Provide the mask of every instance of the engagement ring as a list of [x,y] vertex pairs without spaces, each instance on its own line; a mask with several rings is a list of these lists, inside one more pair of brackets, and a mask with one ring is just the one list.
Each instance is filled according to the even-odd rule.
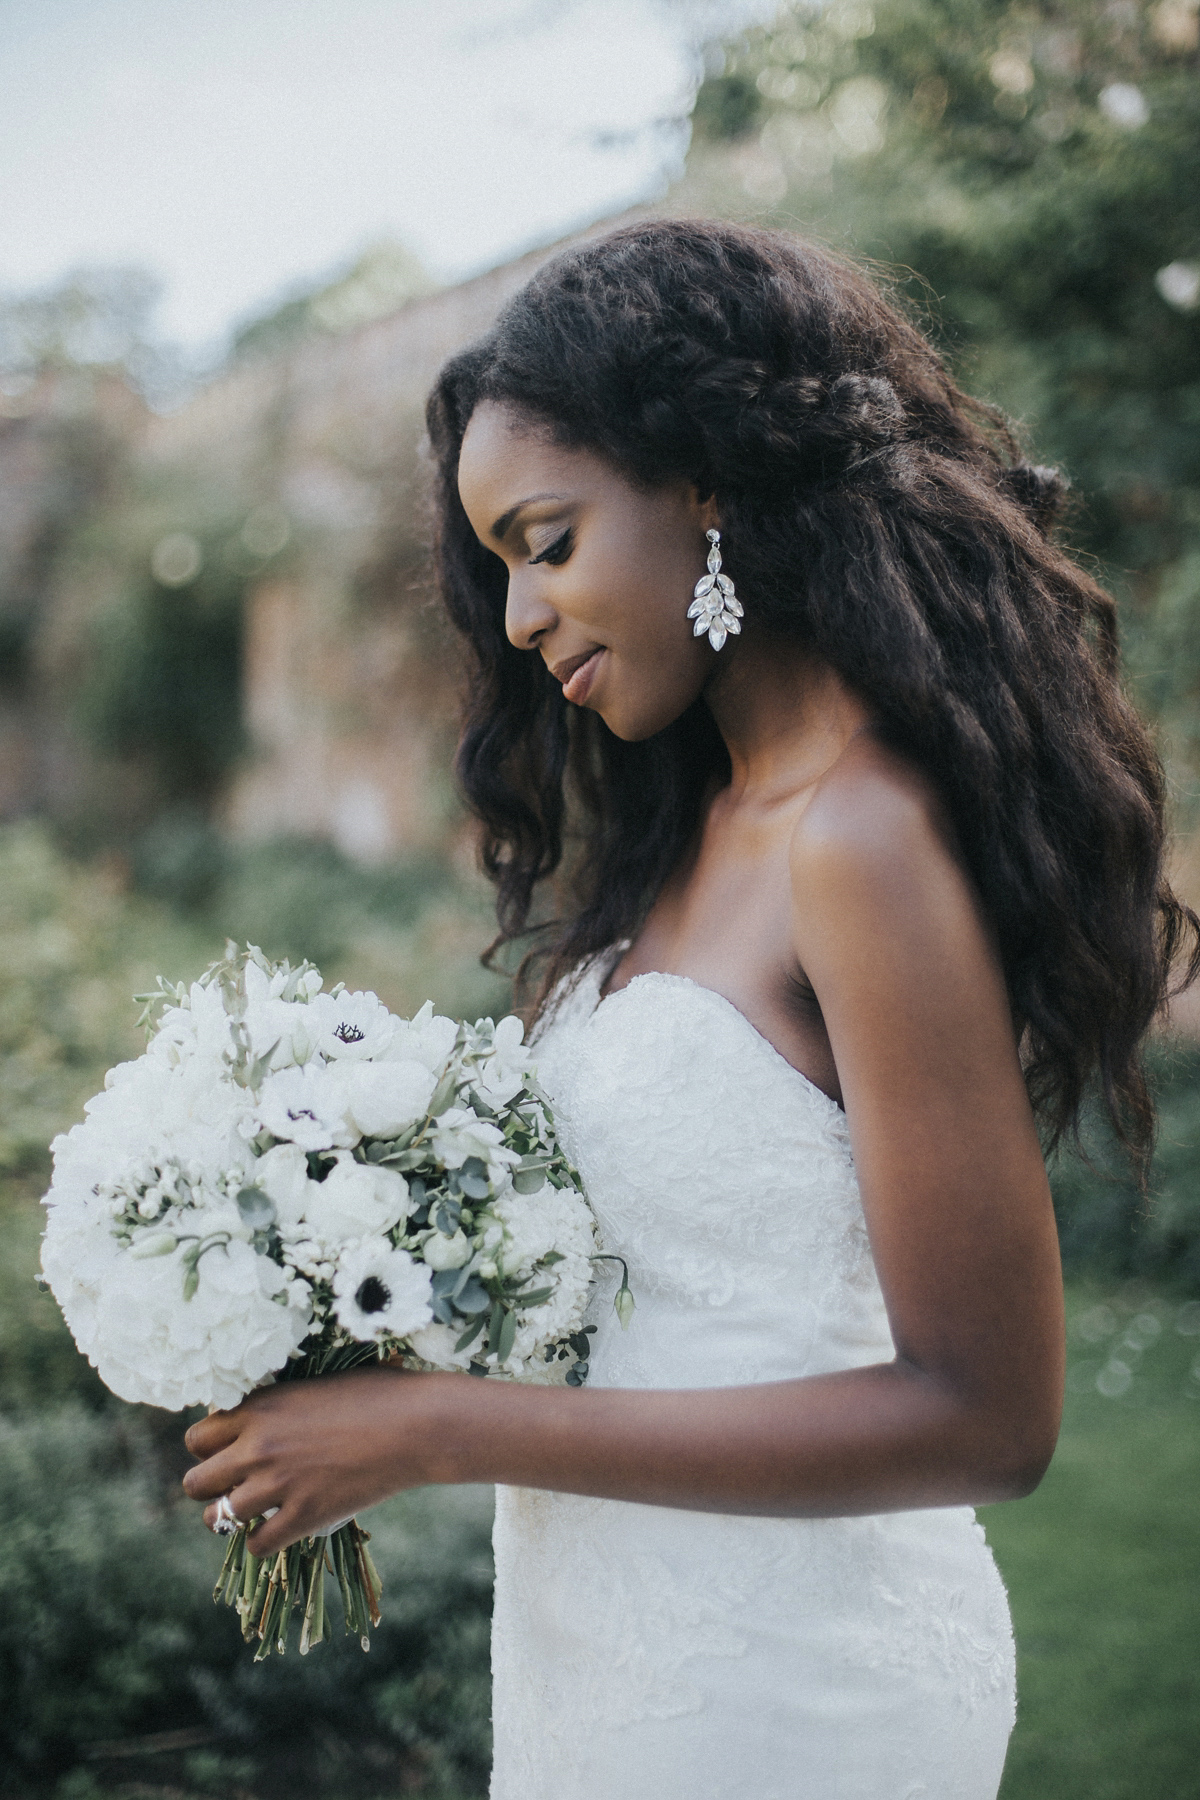
[[216,1517],[211,1528],[216,1535],[233,1535],[243,1524],[233,1511],[228,1494],[221,1496],[218,1501]]

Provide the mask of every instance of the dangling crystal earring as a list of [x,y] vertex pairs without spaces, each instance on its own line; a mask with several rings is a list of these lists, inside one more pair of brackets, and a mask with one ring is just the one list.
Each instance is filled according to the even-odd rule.
[[740,634],[743,608],[736,597],[733,581],[721,572],[720,531],[710,528],[706,533],[710,546],[707,562],[709,573],[697,583],[687,617],[695,620],[694,637],[706,634],[714,651],[721,651],[728,634]]

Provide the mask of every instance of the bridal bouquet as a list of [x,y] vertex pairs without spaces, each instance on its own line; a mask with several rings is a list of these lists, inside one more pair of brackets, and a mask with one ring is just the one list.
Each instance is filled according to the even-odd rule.
[[[56,1140],[41,1266],[79,1347],[119,1397],[176,1410],[199,1404],[228,1409],[265,1382],[331,1373],[375,1360],[528,1381],[585,1380],[591,1328],[581,1326],[598,1251],[593,1218],[557,1137],[516,1018],[461,1025],[424,1007],[409,1021],[394,1016],[373,993],[324,992],[321,974],[306,962],[296,969],[234,946],[189,989],[164,983],[146,1000],[147,1052],[111,1070],[81,1123]],[[214,1597],[236,1605],[258,1659],[285,1646],[293,1611],[301,1611],[301,1653],[331,1633],[323,1601],[327,1568],[340,1586],[347,1627],[367,1646],[379,1613],[380,1582],[356,1520],[258,1560],[226,1501],[221,1516],[233,1535]],[[626,1280],[616,1301],[623,1325],[633,1306]]]

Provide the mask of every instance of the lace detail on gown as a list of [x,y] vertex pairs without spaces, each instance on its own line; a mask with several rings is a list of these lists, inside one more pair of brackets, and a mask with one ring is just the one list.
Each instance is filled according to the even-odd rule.
[[[1006,1595],[971,1509],[943,1509],[850,1519],[782,1520],[698,1513],[504,1487],[497,1493],[493,1800],[995,1800],[1014,1711],[1014,1654]],[[865,1229],[844,1115],[834,1102],[791,1067],[726,999],[681,977],[646,974],[601,1002],[599,961],[561,995],[538,1039],[538,1066],[567,1150],[583,1175],[608,1249],[627,1259],[638,1308],[626,1333],[611,1314],[615,1275],[596,1295],[591,1385],[652,1388],[739,1385],[886,1362],[894,1352]]]

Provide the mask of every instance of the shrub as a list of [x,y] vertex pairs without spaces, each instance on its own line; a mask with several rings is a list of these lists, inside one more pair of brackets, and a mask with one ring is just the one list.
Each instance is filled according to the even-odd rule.
[[[369,1514],[374,1552],[384,1578],[386,1616],[367,1656],[351,1638],[337,1638],[304,1660],[291,1656],[254,1665],[232,1613],[209,1598],[222,1548],[166,1480],[147,1410],[114,1406],[98,1415],[68,1404],[46,1417],[0,1421],[0,1692],[0,1793],[86,1793],[88,1770],[102,1783],[151,1773],[201,1787],[236,1766],[257,1794],[294,1794],[298,1785],[334,1800],[403,1789],[428,1796],[483,1794],[488,1764],[488,1624],[491,1582],[487,1497],[474,1490],[404,1496]],[[163,1733],[185,1740],[175,1748],[153,1749]]]

